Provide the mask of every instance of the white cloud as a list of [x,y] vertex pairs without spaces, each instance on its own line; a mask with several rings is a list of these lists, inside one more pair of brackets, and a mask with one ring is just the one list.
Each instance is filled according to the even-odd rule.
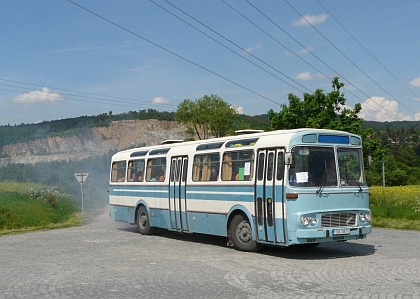
[[258,49],[262,48],[262,44],[257,44],[257,45],[249,47],[250,48],[245,48],[244,51],[248,53],[253,53]]
[[23,94],[21,94],[13,98],[14,103],[15,102],[22,103],[31,103],[50,102],[55,102],[62,101],[65,99],[58,94],[59,93],[51,92],[47,87],[43,87],[42,90],[38,90]]
[[296,76],[296,80],[297,79],[304,81],[312,80],[317,78],[321,78],[325,77],[323,75],[318,73],[319,74],[312,74],[308,71],[306,72],[300,73]]
[[293,20],[292,22],[292,26],[307,26],[309,25],[308,22],[312,25],[314,25],[325,22],[327,17],[328,17],[328,14],[322,14],[320,15],[313,16],[311,15],[305,15],[298,20]]
[[413,79],[410,83],[412,86],[416,87],[420,87],[420,77]]
[[154,104],[168,104],[171,102],[163,97],[156,97],[154,98],[153,98],[151,102]]
[[306,54],[312,51],[313,49],[313,47],[307,47],[303,49],[298,51],[297,54]]
[[232,105],[231,107],[235,109],[235,111],[239,114],[243,114],[244,112],[244,108],[242,106],[238,106]]
[[393,100],[387,100],[382,97],[376,97],[376,96],[368,99],[362,103],[362,109],[360,113],[359,112],[359,117],[365,120],[385,122],[383,121],[396,121],[405,120],[407,121],[420,120],[420,113],[416,113],[412,118],[412,116],[408,116],[403,113],[398,112],[398,102]]

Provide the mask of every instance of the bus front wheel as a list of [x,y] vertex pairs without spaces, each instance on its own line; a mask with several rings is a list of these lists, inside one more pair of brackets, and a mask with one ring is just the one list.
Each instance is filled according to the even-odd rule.
[[138,211],[137,214],[137,218],[136,220],[138,232],[143,235],[146,235],[153,234],[154,229],[150,225],[150,223],[149,216],[145,207],[143,206],[141,206]]
[[236,249],[243,251],[257,251],[259,247],[255,240],[252,240],[252,228],[247,218],[239,214],[234,216],[230,224],[230,231],[231,239]]

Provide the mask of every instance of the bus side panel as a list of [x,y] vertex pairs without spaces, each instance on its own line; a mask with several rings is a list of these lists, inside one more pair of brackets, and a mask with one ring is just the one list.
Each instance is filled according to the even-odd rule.
[[109,208],[111,219],[115,221],[119,221],[126,222],[132,224],[136,223],[135,222],[135,208],[115,205],[110,205]]
[[169,223],[168,208],[168,191],[166,185],[152,186],[153,184],[143,185],[110,186],[109,193],[110,215],[113,220],[122,221],[133,224],[136,222],[135,216],[136,209],[139,204],[144,204],[149,210],[151,225],[162,228],[169,228],[168,223]]
[[155,208],[150,208],[149,212],[150,214],[150,221],[152,226],[155,227],[166,229],[170,229],[169,217],[169,213],[168,210],[159,209]]
[[203,213],[201,212],[187,212],[190,228],[190,232],[215,235],[222,236],[227,236],[226,227],[226,214]]
[[[188,218],[191,232],[209,234],[213,234],[221,236],[227,236],[227,213],[236,205],[242,206],[246,211],[254,211],[253,200],[253,186],[243,186],[239,187],[234,185],[216,186],[193,186],[189,185],[187,191],[187,196]],[[248,220],[252,222],[252,218]]]

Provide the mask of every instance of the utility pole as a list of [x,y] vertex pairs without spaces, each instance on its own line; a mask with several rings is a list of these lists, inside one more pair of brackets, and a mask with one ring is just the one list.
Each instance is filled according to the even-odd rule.
[[381,163],[382,161],[382,171],[383,183],[383,187],[385,187],[385,167],[384,167],[386,160],[382,160]]

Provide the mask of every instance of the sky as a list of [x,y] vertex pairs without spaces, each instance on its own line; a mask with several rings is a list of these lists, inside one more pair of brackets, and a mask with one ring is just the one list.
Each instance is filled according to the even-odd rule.
[[288,95],[293,94],[302,99],[305,92],[311,94],[320,89],[327,93],[332,91],[332,78],[337,77],[345,84],[343,90],[348,108],[353,108],[356,103],[362,103],[361,118],[374,121],[420,120],[420,0],[395,1],[385,0],[362,1],[306,0],[267,1],[263,0],[126,0],[122,1],[92,0],[0,0],[0,125],[25,124],[113,112],[113,114],[150,109],[162,111],[176,111],[178,104],[186,99],[195,100],[214,93],[235,108],[238,112],[248,115],[266,114],[270,109],[278,113],[283,104],[288,104]]

